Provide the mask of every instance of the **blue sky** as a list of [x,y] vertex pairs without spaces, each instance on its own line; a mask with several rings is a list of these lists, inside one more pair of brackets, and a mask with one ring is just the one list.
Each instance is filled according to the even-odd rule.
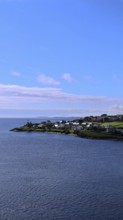
[[123,0],[0,0],[0,117],[63,116],[74,116],[99,115],[104,113],[111,114],[123,114],[123,94],[122,90],[123,80]]

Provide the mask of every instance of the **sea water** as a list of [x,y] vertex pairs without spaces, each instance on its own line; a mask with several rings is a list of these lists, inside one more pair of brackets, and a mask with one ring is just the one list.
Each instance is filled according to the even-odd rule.
[[[123,220],[123,142],[118,141],[92,140],[83,138],[79,138],[71,135],[53,133],[19,132],[10,132],[9,130],[14,127],[20,126],[28,121],[25,119],[0,119],[0,220],[83,220]],[[39,119],[31,121],[41,121]]]

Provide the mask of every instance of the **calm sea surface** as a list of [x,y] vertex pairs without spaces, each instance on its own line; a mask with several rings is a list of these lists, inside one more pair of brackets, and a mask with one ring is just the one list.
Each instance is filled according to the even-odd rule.
[[24,133],[10,132],[9,129],[17,126],[21,126],[28,121],[25,119],[0,119],[0,220],[83,220],[123,220],[123,142],[117,141],[93,140],[83,139],[69,135],[49,133]]

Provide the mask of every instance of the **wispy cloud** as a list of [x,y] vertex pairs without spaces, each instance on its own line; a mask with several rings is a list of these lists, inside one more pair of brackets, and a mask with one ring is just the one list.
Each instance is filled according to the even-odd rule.
[[71,74],[69,73],[64,73],[62,76],[63,79],[68,82],[71,83],[75,81]]
[[106,113],[110,115],[114,115],[120,113],[118,114],[122,114],[123,113],[114,109],[108,108],[110,107],[98,108],[90,108],[92,109],[86,108],[76,108],[72,107],[72,108],[67,107],[61,108],[54,107],[50,108],[46,107],[34,108],[35,107],[29,108],[25,108],[17,107],[13,109],[13,107],[9,108],[10,109],[3,107],[5,108],[0,108],[0,116],[3,117],[27,117],[25,118],[34,117],[38,117],[36,116],[43,117],[41,116],[50,117],[69,117],[73,116],[76,117],[80,117],[94,115],[100,115],[104,113]]
[[112,111],[115,111],[116,113],[116,111],[120,113],[123,113],[123,105],[112,105],[108,107],[110,108],[109,109]]
[[74,103],[83,101],[88,102],[86,101],[93,102],[101,102],[110,100],[106,97],[90,96],[74,95],[76,94],[66,93],[61,90],[63,89],[57,88],[49,88],[31,87],[25,87],[17,85],[5,85],[1,84],[0,87],[0,95],[6,97],[16,97],[21,98],[23,97],[33,99],[34,97],[36,101],[39,97],[40,101],[45,100],[49,102],[49,101],[66,102],[71,103],[69,102],[74,102]]
[[21,73],[19,72],[13,71],[12,74],[14,76],[20,77],[21,75]]
[[49,88],[31,87],[27,87],[16,85],[10,85],[0,84],[0,105],[3,97],[4,103],[11,99],[11,104],[13,99],[19,103],[20,99],[23,102],[28,102],[28,101],[32,103],[34,102],[41,103],[45,102],[50,103],[48,102],[65,103],[81,103],[85,102],[92,103],[100,103],[98,104],[105,103],[122,102],[123,104],[123,99],[106,97],[104,96],[93,96],[79,95],[68,93],[63,92],[62,89],[58,88]]
[[5,109],[0,109],[0,115],[4,115],[4,117],[6,116],[10,117],[10,112],[12,116],[13,117],[30,117],[28,116],[34,117],[38,116],[53,117],[69,117],[73,116],[76,117],[80,117],[90,115],[98,115],[103,113],[103,111],[101,111],[98,109],[94,110],[78,108],[69,108],[65,107],[67,108],[25,108],[18,108],[14,109],[12,108],[8,109],[4,108]]
[[56,86],[60,85],[60,82],[56,80],[51,77],[44,74],[40,74],[37,78],[37,80],[41,83],[48,85],[56,85]]
[[[23,111],[27,109],[31,109],[36,111],[42,109],[42,114],[46,115],[45,114],[45,110],[43,111],[44,107],[46,107],[47,111],[47,115],[59,115],[66,116],[75,115],[73,116],[82,115],[88,115],[97,114],[97,115],[101,114],[105,112],[109,114],[113,114],[122,113],[123,111],[123,99],[109,97],[101,96],[94,96],[78,95],[64,92],[62,89],[58,88],[54,88],[46,87],[48,88],[32,87],[26,87],[18,85],[12,85],[0,84],[0,109],[17,109],[21,111],[22,108],[24,110]],[[49,110],[52,108],[52,111]],[[51,107],[56,106],[53,108]]]

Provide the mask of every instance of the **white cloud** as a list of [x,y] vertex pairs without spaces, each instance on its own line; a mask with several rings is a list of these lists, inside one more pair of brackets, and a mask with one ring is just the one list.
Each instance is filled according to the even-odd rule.
[[5,108],[0,108],[0,116],[3,117],[27,117],[25,118],[34,117],[43,117],[41,116],[50,117],[69,117],[73,116],[76,117],[80,117],[94,115],[100,115],[106,113],[110,115],[121,114],[123,113],[116,110],[112,110],[112,109],[107,107],[101,108],[81,108],[77,108],[71,107],[73,108],[66,107],[62,108],[52,107],[47,107],[33,108],[35,107],[29,108],[29,107],[27,108],[17,107],[13,109],[13,107],[9,108],[10,109],[3,107]]
[[35,116],[42,117],[42,116],[49,117],[69,117],[73,116],[76,117],[80,117],[90,115],[97,115],[97,111],[98,113],[98,115],[104,113],[97,110],[95,111],[86,109],[76,108],[25,108],[27,109],[21,108],[17,108],[15,109],[11,108],[9,109],[0,109],[0,115],[3,117],[21,117],[37,117]]
[[68,82],[71,83],[75,81],[71,75],[70,73],[64,73],[62,76],[63,79]]
[[109,106],[109,110],[113,111],[111,112],[115,112],[122,113],[123,115],[123,105],[120,105],[116,104],[118,105],[113,105]]
[[[15,100],[13,99],[20,101],[21,98],[22,100],[23,101],[28,102],[30,99],[30,102],[39,102],[46,101],[47,103],[51,102],[62,103],[81,103],[85,102],[92,103],[97,103],[102,104],[100,103],[105,103],[112,102],[110,103],[117,102],[123,102],[123,99],[115,98],[111,98],[103,96],[95,96],[77,95],[63,92],[62,89],[58,88],[49,88],[31,87],[27,87],[16,85],[12,85],[0,84],[0,101],[3,96],[5,103],[5,100]],[[0,103],[1,105],[1,101]]]
[[[98,114],[96,115],[102,114],[105,112],[109,114],[116,114],[119,112],[123,112],[123,99],[106,97],[104,96],[93,96],[79,95],[68,93],[66,93],[59,88],[52,88],[28,87],[17,85],[12,85],[0,84],[0,109],[17,109],[21,111],[22,108],[24,110],[29,109],[33,111],[41,110],[43,116],[46,112],[47,111],[47,115],[59,115],[69,116],[72,115],[76,116],[79,115],[92,115]],[[46,110],[44,108],[48,109],[45,111]]]
[[20,98],[22,97],[34,99],[32,98],[40,98],[40,100],[45,99],[48,101],[56,101],[69,102],[67,103],[74,102],[88,101],[97,102],[107,101],[109,100],[105,97],[88,96],[76,95],[68,93],[64,93],[60,88],[49,88],[31,87],[27,87],[16,85],[5,85],[1,84],[0,87],[0,96],[9,97],[16,97]]
[[60,85],[60,83],[61,82],[57,81],[51,77],[44,74],[40,74],[37,78],[37,80],[41,83],[48,85],[57,85],[55,86]]
[[12,72],[13,77],[14,76],[18,76],[17,77],[21,76],[21,73],[19,72],[13,71],[15,72]]

